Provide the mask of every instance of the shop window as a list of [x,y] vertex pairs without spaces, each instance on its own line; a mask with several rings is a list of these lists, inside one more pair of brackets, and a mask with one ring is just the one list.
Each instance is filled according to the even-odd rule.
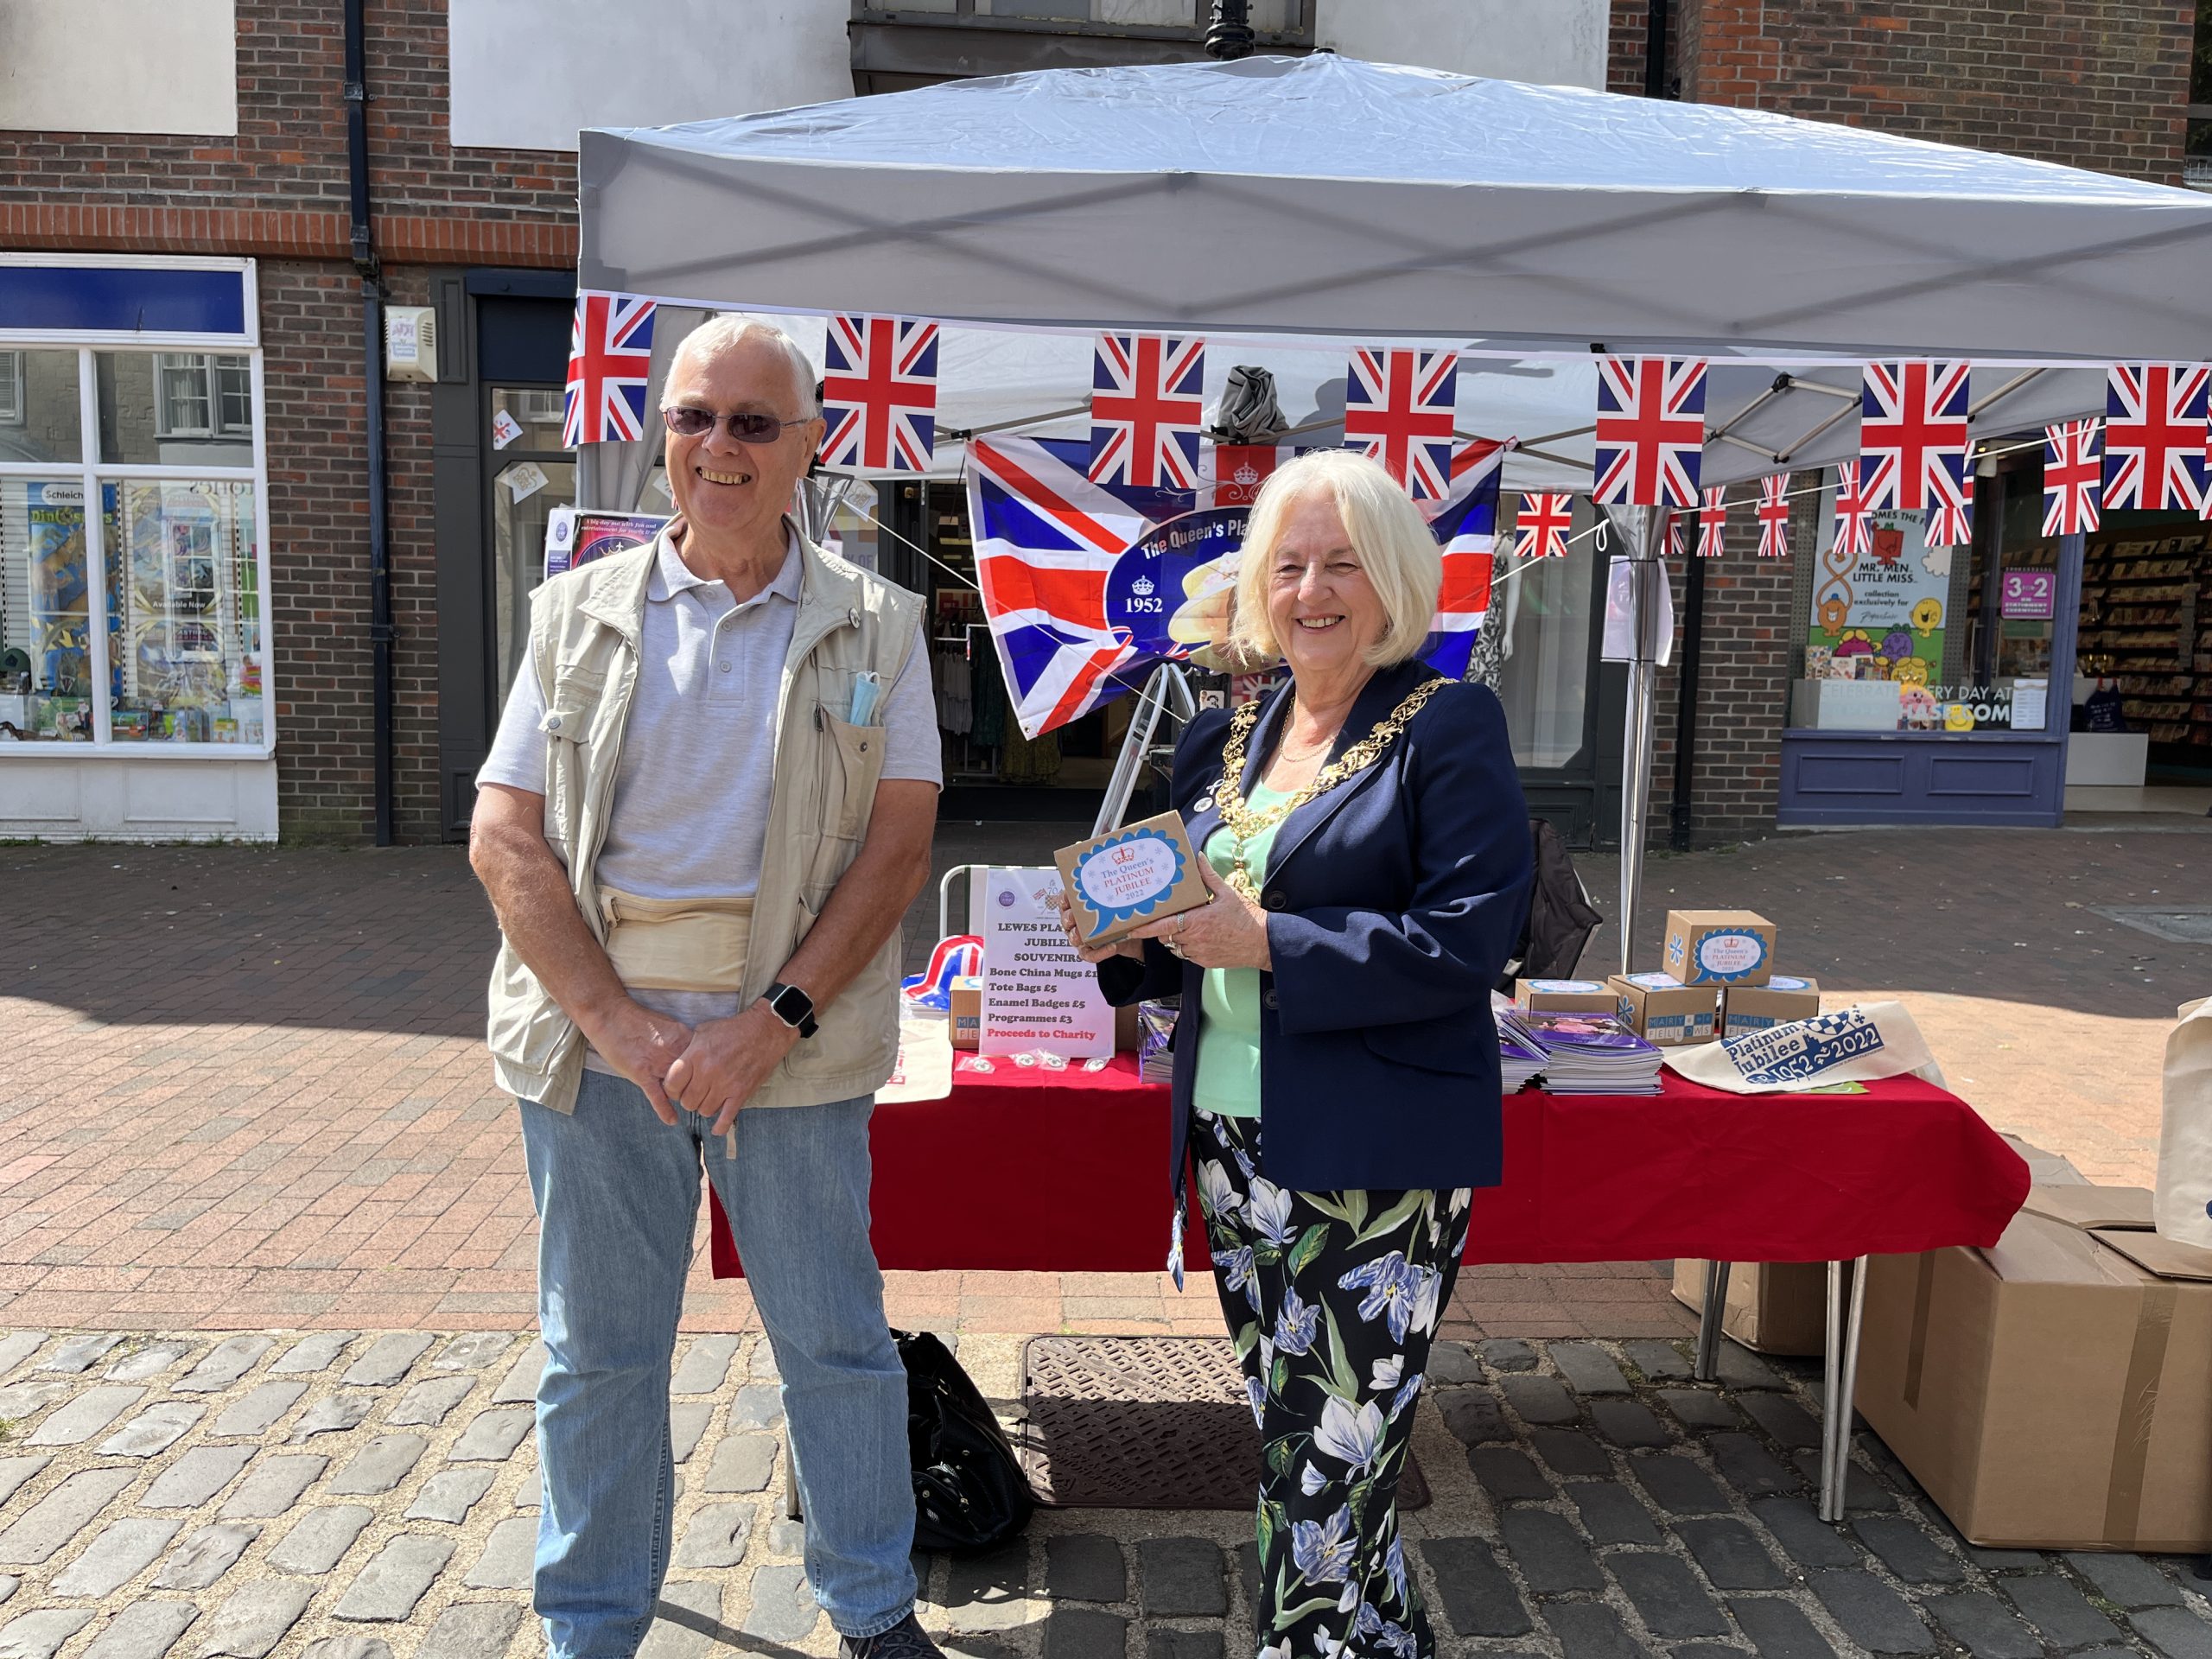
[[1797,506],[1791,539],[1798,565],[1788,725],[1796,730],[1949,734],[2056,730],[2065,704],[2051,696],[2050,677],[2058,575],[2057,543],[2040,535],[2040,448],[2025,439],[1999,443],[1977,478],[1972,545],[1930,546],[1923,512],[1887,511],[1872,514],[1871,548],[1854,556],[1837,545],[1834,472],[1796,475]]
[[254,486],[245,482],[126,480],[104,485],[104,510],[114,531],[107,556],[120,581],[120,612],[111,623],[112,693],[111,728],[117,742],[162,741],[260,744],[268,729],[261,664],[265,660],[258,587],[259,565]]
[[57,348],[0,354],[0,369],[19,419],[0,424],[0,742],[260,747],[270,742],[264,561],[252,357],[240,353],[158,353]]
[[0,465],[79,461],[83,454],[80,428],[79,353],[72,350],[16,350],[0,353]]
[[202,353],[149,353],[100,352],[96,356],[100,460],[111,465],[251,466],[256,435],[250,359],[243,355]]

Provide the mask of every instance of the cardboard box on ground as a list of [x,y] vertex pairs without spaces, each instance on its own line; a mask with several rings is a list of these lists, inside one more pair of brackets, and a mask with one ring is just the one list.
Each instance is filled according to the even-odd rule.
[[[1756,1352],[1782,1356],[1817,1356],[1824,1353],[1827,1268],[1825,1263],[1732,1263],[1725,1300],[1722,1329],[1728,1337]],[[1682,1257],[1674,1262],[1673,1297],[1695,1312],[1703,1308],[1707,1262]]]
[[2146,1189],[2037,1185],[1999,1243],[1986,1250],[1955,1247],[1915,1256],[1875,1256],[1870,1267],[1856,1403],[1861,1414],[1967,1539],[1984,1547],[2196,1552],[2212,1548],[2212,1250],[2174,1243],[2152,1230],[2152,1196]]

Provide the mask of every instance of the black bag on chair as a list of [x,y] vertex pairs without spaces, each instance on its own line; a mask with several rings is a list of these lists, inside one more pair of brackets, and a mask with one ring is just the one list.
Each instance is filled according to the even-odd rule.
[[991,1548],[1023,1530],[1036,1504],[1011,1444],[978,1389],[940,1339],[930,1333],[892,1332],[907,1376],[909,1443],[916,1507],[915,1548],[969,1553]]

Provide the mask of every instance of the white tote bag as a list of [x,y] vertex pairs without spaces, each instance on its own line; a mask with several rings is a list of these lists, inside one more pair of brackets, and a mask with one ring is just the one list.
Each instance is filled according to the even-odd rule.
[[1754,1094],[1802,1091],[1833,1084],[1870,1081],[1910,1073],[1942,1086],[1943,1077],[1904,1004],[1895,1001],[1868,1003],[1705,1044],[1663,1050],[1664,1064],[1691,1081],[1732,1092]]
[[2212,997],[2177,1009],[2179,1021],[2166,1043],[2163,1083],[2162,1128],[2152,1217],[2157,1231],[2168,1240],[2212,1249]]

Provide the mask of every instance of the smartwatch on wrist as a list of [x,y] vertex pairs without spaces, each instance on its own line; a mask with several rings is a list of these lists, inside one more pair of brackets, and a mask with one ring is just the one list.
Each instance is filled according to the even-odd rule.
[[771,1011],[787,1026],[798,1030],[802,1039],[811,1038],[818,1029],[812,999],[800,988],[779,982],[771,984],[761,995]]

